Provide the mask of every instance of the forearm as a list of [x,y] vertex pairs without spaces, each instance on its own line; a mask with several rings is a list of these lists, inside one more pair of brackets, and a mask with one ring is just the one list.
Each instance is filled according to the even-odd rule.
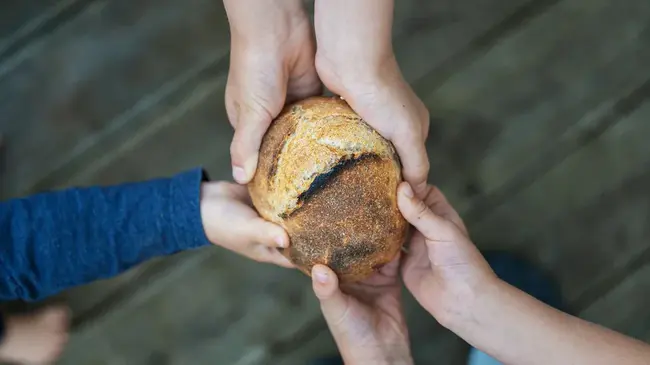
[[449,328],[472,345],[488,353],[506,364],[628,364],[647,364],[650,354],[650,346],[607,329],[556,310],[505,283],[499,282],[478,297],[469,315],[449,321]]
[[301,0],[224,0],[224,4],[229,21],[232,41],[233,45],[245,45],[249,43],[274,45],[278,42],[289,38],[293,29],[299,24],[308,20],[305,16],[304,7]]
[[148,259],[208,244],[202,225],[199,200],[202,173],[199,169],[170,178],[101,188],[72,189],[35,195],[2,203],[0,208],[0,300],[24,299],[33,300],[54,294],[64,289],[99,279],[114,276]]
[[345,63],[348,67],[356,64],[359,72],[382,67],[384,62],[393,60],[392,37],[392,29],[394,0],[316,0],[315,7],[315,28],[318,45],[318,56],[321,61],[325,59]]

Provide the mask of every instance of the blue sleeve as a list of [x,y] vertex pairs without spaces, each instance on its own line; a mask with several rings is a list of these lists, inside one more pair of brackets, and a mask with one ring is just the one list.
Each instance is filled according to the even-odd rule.
[[203,229],[200,213],[200,185],[205,175],[200,168],[173,177],[107,187],[76,188],[55,192],[45,193],[0,203],[0,300],[38,300],[75,286],[114,276],[148,259],[202,246],[209,244]]

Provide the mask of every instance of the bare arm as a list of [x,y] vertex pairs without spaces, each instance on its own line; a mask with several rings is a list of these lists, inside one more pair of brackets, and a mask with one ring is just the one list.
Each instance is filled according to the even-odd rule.
[[230,26],[231,36],[234,40],[241,41],[253,41],[256,43],[260,43],[266,40],[273,43],[286,37],[291,29],[290,24],[295,21],[301,21],[304,14],[304,8],[301,0],[284,0],[280,1],[272,0],[223,0]]
[[340,61],[359,68],[350,72],[359,71],[370,74],[377,70],[369,70],[368,68],[382,67],[381,62],[393,61],[392,34],[394,0],[316,0],[315,7],[315,27],[318,40],[318,56],[335,61]]
[[641,342],[618,333],[551,308],[521,291],[499,280],[476,298],[469,314],[456,318],[445,324],[453,331],[474,346],[507,364],[602,364],[638,365],[650,363],[650,346]]

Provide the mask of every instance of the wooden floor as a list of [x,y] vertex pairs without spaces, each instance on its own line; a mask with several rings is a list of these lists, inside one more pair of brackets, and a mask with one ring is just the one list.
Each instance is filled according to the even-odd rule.
[[[650,342],[650,156],[650,3],[646,0],[398,0],[393,41],[404,73],[431,111],[432,119],[428,149],[432,165],[430,178],[445,191],[466,220],[477,245],[484,249],[504,249],[523,253],[553,273],[560,282],[573,313]],[[5,137],[0,185],[2,199],[70,185],[108,184],[172,174],[197,165],[205,165],[215,179],[228,179],[230,131],[223,105],[229,46],[227,23],[220,0],[7,0],[0,3],[0,131]],[[302,364],[311,358],[335,351],[306,277],[300,273],[252,263],[216,247],[150,262],[119,277],[72,290],[60,296],[75,310],[74,334],[60,364]],[[429,317],[409,297],[407,307],[415,357],[420,364],[462,364],[468,347]]]

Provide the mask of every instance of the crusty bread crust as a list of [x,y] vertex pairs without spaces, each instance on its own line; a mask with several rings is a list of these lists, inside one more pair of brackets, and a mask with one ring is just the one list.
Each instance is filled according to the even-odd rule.
[[278,224],[287,230],[291,240],[291,247],[283,253],[300,269],[309,275],[313,265],[318,263],[327,265],[334,270],[342,281],[356,281],[364,279],[397,255],[407,234],[408,225],[397,208],[397,187],[401,180],[401,168],[393,146],[362,120],[342,99],[334,97],[313,97],[286,107],[270,127],[262,142],[256,175],[248,186],[253,203],[262,217]]

